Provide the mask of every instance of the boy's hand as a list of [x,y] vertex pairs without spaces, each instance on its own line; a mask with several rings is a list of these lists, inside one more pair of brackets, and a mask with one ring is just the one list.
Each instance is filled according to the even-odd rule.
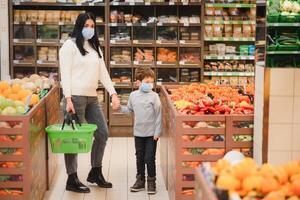
[[159,137],[157,136],[153,136],[153,139],[157,141],[158,139],[159,141]]

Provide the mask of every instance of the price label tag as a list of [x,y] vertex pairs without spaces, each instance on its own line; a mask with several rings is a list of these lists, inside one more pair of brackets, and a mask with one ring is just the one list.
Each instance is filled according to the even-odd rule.
[[133,44],[139,44],[139,41],[137,40],[133,40]]
[[[230,56],[225,56],[224,58],[225,60],[229,60],[230,58]],[[222,57],[219,58],[222,59]]]
[[157,40],[157,44],[161,44],[163,42],[161,40]]
[[159,86],[163,85],[162,84],[162,82],[157,82],[156,84]]
[[27,25],[31,25],[31,23],[32,22],[28,21],[24,23]]
[[76,6],[82,6],[82,3],[76,3]]
[[175,5],[175,3],[173,2],[169,2],[169,5]]
[[188,2],[186,1],[181,4],[185,5],[188,5]]
[[42,39],[37,39],[36,41],[37,43],[41,43],[42,41]]
[[134,65],[139,65],[139,61],[134,61]]
[[230,72],[226,74],[228,75],[226,76],[230,76],[234,75]]
[[184,40],[180,40],[180,44],[186,44],[186,41]]
[[37,22],[37,25],[43,25],[43,22]]
[[14,60],[14,64],[19,64],[21,62],[18,60]]
[[141,26],[147,26],[147,23],[141,23]]
[[15,21],[14,24],[17,25],[21,23],[19,21]]
[[185,21],[184,26],[189,26],[189,24],[190,23],[186,22]]
[[162,61],[157,61],[157,65],[162,65]]
[[64,22],[61,22],[60,20],[59,25],[64,25]]
[[95,4],[96,3],[93,2],[89,3],[89,6],[94,6]]
[[14,5],[20,5],[20,2],[14,2]]
[[117,25],[117,23],[111,23],[111,26],[116,27]]
[[152,4],[149,2],[145,2],[145,6],[146,4],[148,6]]
[[116,43],[116,40],[110,40],[111,43],[114,44]]
[[253,56],[249,56],[249,59],[254,60],[256,58]]
[[157,25],[158,26],[163,26],[163,23],[162,22],[158,22]]
[[32,95],[28,95],[30,96],[27,96],[25,103],[25,110],[29,110],[29,107]]
[[18,41],[19,43],[19,39],[13,39],[13,42],[17,43]]
[[211,59],[211,56],[207,56],[204,58],[208,59]]
[[116,61],[110,61],[110,64],[115,65],[116,63]]
[[179,64],[181,65],[185,65],[185,61],[180,61]]
[[113,5],[117,5],[115,6],[119,5],[119,2],[114,2]]
[[240,39],[239,38],[235,38],[234,36],[233,41],[239,41]]
[[130,2],[129,5],[134,6],[135,4],[135,2]]
[[246,60],[246,58],[248,57],[244,56],[239,57],[242,59],[240,60]]
[[132,26],[132,23],[126,23],[127,26]]
[[41,60],[37,60],[37,64],[43,64],[43,61]]

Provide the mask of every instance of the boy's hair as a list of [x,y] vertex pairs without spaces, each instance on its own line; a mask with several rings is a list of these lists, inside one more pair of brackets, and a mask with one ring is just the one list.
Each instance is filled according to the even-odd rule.
[[138,67],[136,70],[135,75],[135,79],[141,81],[145,78],[150,77],[154,79],[155,79],[155,74],[153,70],[151,68],[147,67]]

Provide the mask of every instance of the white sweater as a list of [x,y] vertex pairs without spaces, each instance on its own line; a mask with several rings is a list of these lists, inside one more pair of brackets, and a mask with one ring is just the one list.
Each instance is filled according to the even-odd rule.
[[68,39],[61,48],[59,52],[61,83],[63,89],[63,93],[65,97],[71,97],[72,95],[87,96],[97,96],[98,81],[100,80],[103,85],[110,95],[116,93],[112,82],[108,72],[106,68],[101,49],[100,48],[100,53],[102,56],[101,60],[97,53],[90,45],[87,40],[84,43],[84,48],[88,53],[83,57],[76,45],[75,41]]

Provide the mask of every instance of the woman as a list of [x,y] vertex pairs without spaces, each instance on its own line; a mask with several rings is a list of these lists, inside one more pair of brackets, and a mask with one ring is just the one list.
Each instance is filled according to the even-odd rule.
[[[87,181],[91,183],[96,183],[99,187],[112,188],[112,184],[106,181],[102,173],[102,161],[107,139],[108,139],[108,130],[106,121],[102,112],[99,106],[96,89],[97,89],[99,79],[112,98],[113,109],[117,109],[120,107],[120,103],[108,72],[105,65],[103,55],[101,51],[96,31],[96,26],[95,17],[89,13],[79,14],[75,24],[71,39],[67,40],[61,48],[59,52],[61,79],[62,88],[65,99],[65,107],[67,112],[77,113],[80,121],[86,120],[89,123],[96,124],[98,128],[95,132],[91,155],[91,162],[92,168],[88,176]],[[82,193],[89,193],[90,189],[79,181],[77,174],[77,154],[65,154],[65,162],[68,178],[66,186],[66,190]]]

